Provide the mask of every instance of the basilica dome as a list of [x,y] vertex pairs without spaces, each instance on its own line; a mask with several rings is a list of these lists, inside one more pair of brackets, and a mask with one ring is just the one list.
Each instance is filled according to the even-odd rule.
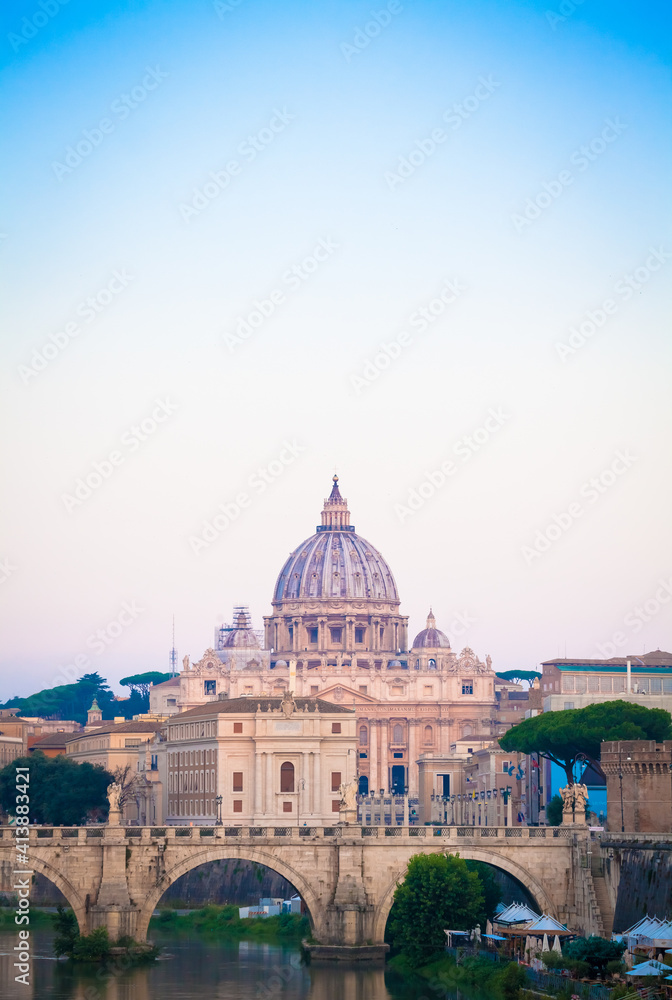
[[220,630],[220,635],[217,648],[224,649],[230,649],[234,648],[243,649],[260,649],[260,642],[252,627],[251,619],[247,608],[240,607],[235,609],[233,626],[229,627],[223,626]]
[[289,556],[278,577],[274,592],[274,602],[289,600],[378,600],[399,604],[399,599],[396,584],[390,568],[378,550],[356,533],[349,521],[350,515],[346,500],[341,496],[338,485],[338,477],[334,475],[331,495],[325,500],[321,523],[313,535],[300,544]]
[[412,645],[412,649],[429,648],[433,649],[442,648],[450,649],[450,642],[447,636],[441,631],[436,628],[436,621],[431,609],[427,618],[426,628],[419,632],[415,638]]

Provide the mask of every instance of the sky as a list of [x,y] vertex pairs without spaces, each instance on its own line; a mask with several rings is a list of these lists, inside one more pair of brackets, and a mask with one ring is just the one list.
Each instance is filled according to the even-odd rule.
[[113,684],[139,670],[167,670],[173,614],[177,652],[198,660],[235,604],[249,604],[255,628],[270,611],[274,582],[289,552],[312,533],[336,471],[358,532],[383,553],[393,571],[412,636],[422,628],[430,605],[456,651],[468,645],[497,669],[530,668],[553,656],[615,656],[672,647],[672,562],[670,558],[670,103],[669,4],[569,0],[332,2],[27,0],[3,5],[0,34],[4,184],[0,217],[3,319],[4,481],[0,546],[0,699],[23,695],[96,669]]

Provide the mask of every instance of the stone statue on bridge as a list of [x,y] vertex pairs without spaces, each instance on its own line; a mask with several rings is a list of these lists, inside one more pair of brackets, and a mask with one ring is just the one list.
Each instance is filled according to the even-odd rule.
[[121,807],[120,803],[123,790],[121,784],[115,782],[107,786],[106,792],[109,804],[109,818],[108,822],[112,824],[118,824],[121,811]]
[[339,788],[339,792],[341,796],[339,814],[341,822],[348,823],[356,823],[358,782],[356,777],[349,782],[340,784]]
[[580,825],[586,825],[585,810],[585,806],[588,799],[588,790],[586,784],[581,784],[574,783],[559,789],[563,800],[563,824]]

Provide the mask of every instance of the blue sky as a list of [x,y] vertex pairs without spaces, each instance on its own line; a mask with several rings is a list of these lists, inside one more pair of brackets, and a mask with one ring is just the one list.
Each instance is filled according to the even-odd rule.
[[[335,467],[359,531],[383,552],[393,568],[412,633],[421,628],[430,602],[444,629],[463,611],[474,624],[453,642],[492,656],[496,669],[536,663],[559,652],[590,657],[620,634],[614,653],[671,646],[669,603],[654,597],[669,578],[669,339],[670,240],[669,12],[663,3],[516,3],[268,4],[44,2],[6,5],[1,34],[5,150],[0,252],[4,255],[5,513],[1,698],[47,685],[129,601],[144,609],[91,664],[109,679],[165,666],[173,612],[180,655],[201,656],[217,617],[249,602],[256,626],[269,611],[273,582],[288,552],[313,531]],[[250,488],[250,477],[286,452],[286,441],[298,453],[203,551],[192,540],[225,504]],[[66,499],[114,451],[122,458],[82,502]],[[230,337],[261,308],[269,313],[240,343]],[[451,459],[456,468],[432,494],[427,477]],[[648,600],[648,619],[637,631],[623,620]],[[165,407],[150,434],[132,432],[161,405]],[[423,330],[418,314],[435,311]]]

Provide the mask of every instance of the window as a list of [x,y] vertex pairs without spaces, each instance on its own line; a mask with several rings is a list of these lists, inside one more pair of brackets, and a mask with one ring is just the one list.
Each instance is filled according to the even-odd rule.
[[402,753],[404,752],[394,752],[393,754],[393,758],[396,758],[403,759],[404,754]]
[[366,726],[361,726],[359,732],[359,741],[362,746],[367,745],[368,739],[368,732]]
[[563,675],[561,681],[562,679],[562,691],[566,693],[574,693],[575,689],[575,679],[574,675]]
[[617,677],[613,677],[613,693],[621,693],[625,692],[626,684],[626,678],[622,676]]
[[[310,627],[308,631],[309,642],[317,644],[318,640],[318,627]],[[291,634],[291,628],[290,631]]]
[[660,695],[662,692],[662,679],[651,677],[650,680],[650,693],[653,695]]
[[332,800],[332,812],[337,813],[340,811],[340,800]]
[[473,680],[462,680],[462,695],[469,695],[473,694]]
[[340,734],[341,732],[341,723],[332,723],[331,730],[332,734]]
[[291,813],[292,811],[292,802],[290,801],[284,801],[283,804],[283,813]]
[[432,726],[426,725],[424,729],[424,743],[429,744],[433,742],[433,731]]
[[574,709],[574,702],[565,702],[564,705],[564,709],[566,710],[570,710]]
[[294,792],[294,776],[295,772],[294,765],[290,762],[285,762],[281,764],[280,775],[280,791],[285,793],[290,792]]
[[365,629],[362,627],[355,627],[355,643],[364,643],[365,639]]
[[398,723],[393,726],[393,733],[392,742],[395,744],[399,744],[403,742],[403,728],[401,724]]
[[435,670],[437,665],[436,664],[436,660],[432,658],[430,658],[428,662],[428,669],[433,670]]
[[319,686],[317,685],[311,685],[310,690],[311,695],[317,695],[319,690]]
[[253,689],[252,685],[246,685],[244,688],[244,693],[247,694],[251,694],[253,693]]
[[341,772],[331,772],[331,788],[332,792],[339,790],[341,783]]
[[204,680],[204,695],[212,695],[216,694],[216,680]]
[[340,644],[342,641],[342,630],[339,626],[330,628],[331,642]]
[[205,775],[205,791],[208,792],[210,791],[210,784],[209,780],[210,776],[210,772],[206,770]]
[[132,739],[125,739],[125,748],[139,748],[141,744],[141,740],[139,739],[130,738]]
[[424,695],[427,696],[431,697],[433,693],[433,689],[432,685],[424,685]]
[[503,760],[502,763],[502,769],[501,767],[502,772],[504,772],[508,773],[508,772],[512,765],[512,762],[509,760]]
[[242,722],[234,722],[233,725],[233,733],[236,734],[242,734],[243,730],[243,726]]
[[359,754],[359,758],[362,759],[367,759],[368,755],[366,752],[360,752]]
[[367,685],[359,685],[359,692],[366,695],[368,690],[368,689]]
[[598,692],[599,688],[599,676],[595,675],[596,676],[588,676],[588,693],[594,693]]
[[176,706],[176,699],[174,698],[167,698],[166,702],[167,706]]
[[233,780],[233,784],[232,788],[233,792],[243,792],[243,772],[233,772],[232,778]]
[[242,813],[242,800],[233,800],[233,812],[236,813]]

